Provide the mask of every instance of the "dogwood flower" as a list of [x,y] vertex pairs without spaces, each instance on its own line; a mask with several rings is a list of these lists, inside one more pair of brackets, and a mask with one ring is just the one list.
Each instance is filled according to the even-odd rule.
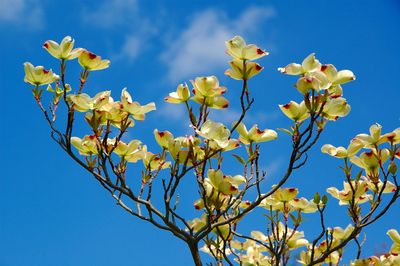
[[304,238],[304,233],[303,231],[299,231],[289,228],[282,223],[280,221],[274,229],[274,232],[270,235],[268,239],[270,239],[278,241],[282,239],[283,239],[284,235],[288,236],[286,239],[286,244],[288,249],[291,250],[308,245],[308,241]]
[[225,43],[226,45],[226,52],[235,59],[244,60],[250,60],[250,61],[258,59],[269,54],[269,53],[257,47],[256,45],[252,44],[247,45],[245,41],[242,37],[238,36],[235,36],[235,37]]
[[219,84],[217,77],[213,76],[210,76],[206,77],[196,77],[194,81],[192,80],[191,82],[193,86],[193,92],[194,94],[198,94],[204,97],[210,97],[219,96],[225,92],[226,92],[226,88],[224,87],[220,87]]
[[315,90],[317,93],[321,90],[328,90],[331,97],[337,97],[342,96],[342,89],[340,85],[356,79],[355,78],[354,73],[348,70],[337,71],[333,65],[329,64],[323,65],[315,58],[315,54],[313,52],[303,60],[302,64],[292,63],[282,68],[277,69],[282,73],[290,75],[297,75],[301,76],[296,83],[295,87],[303,94],[305,94],[311,90]]
[[[248,131],[246,127],[243,123],[240,123],[236,128],[236,129],[239,134],[239,139],[243,144],[247,145],[253,142],[264,142],[276,139],[277,137],[277,132],[273,130],[270,129],[260,130],[257,125],[253,125],[253,127]],[[234,125],[237,123],[235,122],[232,124]]]
[[96,137],[93,135],[87,135],[82,139],[78,137],[71,137],[71,144],[80,152],[78,153],[85,156],[89,156],[93,155],[98,154],[98,146]]
[[347,149],[341,146],[337,147],[334,147],[334,146],[330,144],[326,144],[322,146],[321,151],[323,153],[325,153],[337,158],[348,158],[352,157],[357,154],[357,152],[361,150],[364,146],[363,142],[357,139],[353,139],[348,146]]
[[350,159],[351,162],[361,168],[365,170],[366,172],[367,177],[371,179],[373,182],[378,181],[379,173],[380,166],[385,163],[390,156],[390,151],[387,149],[383,149],[378,152],[374,150],[368,151],[370,152],[365,152],[361,153],[359,157],[355,156]]
[[312,53],[306,57],[301,64],[296,63],[292,63],[282,68],[278,68],[278,72],[279,71],[284,74],[291,75],[302,75],[306,73],[318,71],[321,69],[321,63],[316,59],[315,54],[316,53]]
[[320,70],[325,74],[332,84],[332,86],[339,85],[355,80],[356,78],[353,72],[349,70],[345,70],[337,71],[337,70],[334,65],[330,64],[326,64],[321,66]]
[[135,162],[143,158],[143,153],[140,148],[141,141],[137,140],[132,140],[128,143],[126,143],[120,140],[118,141],[116,146],[115,147],[116,141],[115,137],[112,139],[108,139],[107,142],[110,151],[113,147],[114,148],[113,152],[123,159],[124,159],[130,162]]
[[387,231],[387,235],[392,239],[393,243],[391,247],[390,253],[395,254],[399,255],[400,253],[400,235],[397,230],[393,229],[391,229]]
[[391,132],[384,134],[381,139],[382,142],[388,142],[394,145],[400,143],[400,128],[397,128]]
[[156,110],[156,106],[155,106],[154,102],[149,103],[143,106],[142,106],[137,102],[133,102],[131,96],[128,92],[126,88],[125,87],[122,91],[121,96],[121,102],[123,106],[124,111],[128,112],[129,114],[133,116],[134,119],[139,120],[144,120],[145,118],[145,114],[151,111]]
[[[222,151],[229,151],[238,148],[240,145],[239,141],[235,139],[229,139],[228,141],[228,145],[226,147],[222,148]],[[209,142],[209,145],[211,149],[216,150],[220,149],[220,145],[219,147],[218,143],[211,141],[213,142]]]
[[336,120],[340,117],[344,117],[347,116],[351,109],[350,105],[348,104],[346,99],[341,97],[337,98],[333,98],[328,100],[327,101],[323,108],[322,115],[325,118],[329,120]]
[[[207,221],[208,219],[206,214],[204,214],[200,217],[202,218],[196,218],[190,221],[188,221],[188,224],[193,231],[196,232],[197,232],[207,224]],[[227,239],[230,234],[230,226],[229,224],[225,224],[216,228],[211,232],[215,233],[217,236],[221,236],[225,239]],[[221,216],[218,220],[219,223],[225,219]],[[208,251],[204,250],[202,250],[206,252]]]
[[175,161],[177,161],[180,163],[185,163],[188,165],[193,165],[193,160],[201,160],[204,156],[204,150],[198,146],[201,142],[199,138],[191,136],[181,137],[174,138],[171,132],[167,131],[159,131],[155,128],[154,134],[156,141],[162,148],[167,150]]
[[108,60],[104,60],[99,56],[93,53],[86,50],[83,50],[80,54],[78,58],[78,61],[81,66],[86,70],[91,71],[101,70],[109,67],[110,63],[110,61]]
[[25,62],[24,65],[25,74],[24,81],[33,85],[38,86],[52,83],[59,80],[59,76],[53,73],[51,69],[50,70],[46,70],[43,66],[34,66],[29,62]]
[[[223,241],[217,237],[217,240],[211,245],[206,245],[206,244],[202,247],[199,250],[210,255],[211,256],[221,259],[225,256],[223,255],[230,255],[231,253],[230,249],[225,247],[224,243],[224,241]],[[227,230],[226,231],[229,235],[229,230]],[[223,252],[221,251],[225,249],[225,251]]]
[[283,105],[279,105],[279,107],[284,114],[289,118],[295,121],[296,122],[301,122],[308,118],[310,116],[308,108],[306,106],[304,101],[303,101],[299,104],[293,101],[291,101],[287,104]]
[[111,91],[105,91],[97,93],[92,99],[88,94],[84,93],[73,95],[68,95],[68,99],[74,104],[74,109],[77,111],[82,112],[86,112],[90,110],[98,109],[100,108],[111,101],[112,101],[112,98],[110,97]]
[[218,146],[220,148],[226,148],[229,144],[229,140],[230,132],[228,128],[221,123],[215,122],[211,120],[207,120],[202,126],[200,130],[196,130],[197,133],[209,141],[215,142]]
[[77,58],[83,51],[85,49],[79,48],[77,48],[73,49],[74,44],[74,40],[69,36],[65,36],[67,37],[64,37],[60,44],[52,40],[49,40],[44,43],[43,46],[53,57],[63,60],[69,60]]
[[331,246],[332,244],[332,248],[333,248],[338,245],[344,240],[348,238],[353,232],[354,230],[354,226],[351,224],[350,224],[344,229],[340,227],[335,227],[332,229],[328,229],[328,231],[331,235],[332,233],[333,240]]
[[[385,183],[380,180],[377,181],[379,182],[371,182],[367,177],[363,176],[360,178],[368,183],[368,188],[372,191],[376,193],[380,193],[383,187],[384,184]],[[391,182],[387,180],[385,186],[385,187],[382,192],[383,193],[392,193],[396,191],[396,186]]]
[[210,108],[217,109],[225,109],[229,107],[229,102],[225,97],[221,96],[205,97],[200,94],[197,94],[195,90],[194,93],[195,94],[192,98],[192,100],[202,105],[203,104],[208,107]]
[[320,71],[317,71],[313,72],[305,73],[303,77],[299,78],[296,83],[295,86],[300,93],[305,94],[311,90],[318,92],[321,90],[324,90],[329,88],[331,84],[327,78],[325,74]]
[[359,134],[354,138],[358,139],[363,142],[366,148],[375,148],[375,146],[383,143],[388,142],[395,144],[396,144],[400,142],[400,128],[396,129],[392,132],[382,135],[381,136],[381,132],[382,126],[378,124],[372,124],[369,130],[370,132],[369,136],[368,134]]
[[343,92],[341,85],[342,84],[355,80],[356,78],[352,71],[348,70],[344,70],[338,71],[337,70],[332,64],[326,64],[321,66],[321,72],[323,72],[331,83],[331,85],[328,89],[329,92],[331,97],[338,97],[342,96]]
[[344,188],[343,190],[339,191],[337,188],[333,187],[328,188],[327,191],[333,197],[339,200],[339,205],[348,205],[352,199],[354,194],[354,199],[356,204],[361,204],[366,202],[372,199],[372,195],[366,193],[368,190],[368,183],[365,181],[351,181],[352,186],[354,189],[355,193],[353,194],[352,188],[348,182],[343,182]]
[[165,160],[156,154],[155,154],[151,152],[147,151],[147,146],[145,145],[143,145],[141,151],[142,149],[143,154],[142,158],[144,166],[151,171],[159,170],[164,169],[170,167],[171,163]]
[[[263,265],[268,266],[272,265],[271,262],[271,258],[268,256],[264,254],[267,250],[267,248],[262,245],[258,244],[256,241],[250,240],[246,240],[246,241],[242,243],[238,241],[232,241],[231,243],[231,247],[237,250],[245,251],[245,254],[241,253],[237,254],[239,256],[239,260],[242,265],[245,266]],[[254,233],[252,231],[252,238],[256,238]]]
[[239,191],[238,186],[246,182],[246,180],[243,176],[239,175],[233,176],[224,176],[221,170],[217,170],[211,169],[207,171],[207,177],[205,180],[205,182],[209,183],[215,190],[224,194],[227,195],[237,194]]
[[400,257],[397,253],[394,253],[390,254],[384,254],[380,256],[371,256],[365,259],[358,259],[350,263],[350,266],[372,266],[370,265],[379,266],[400,266]]
[[156,141],[160,147],[164,148],[168,148],[169,143],[172,141],[173,141],[174,137],[172,133],[168,131],[159,131],[156,129],[153,131]]
[[297,188],[280,188],[276,190],[272,195],[273,198],[281,202],[288,202],[292,200],[297,196],[298,192],[299,192]]
[[[300,255],[297,261],[300,265],[309,265],[311,261],[312,247],[312,245],[308,245],[306,251],[304,250],[300,252]],[[331,265],[338,265],[341,256],[338,251],[335,251],[330,254],[324,261],[326,264]],[[314,248],[314,257],[313,255],[314,260],[318,258],[325,252],[327,248],[327,244],[326,241],[324,241]],[[321,266],[324,264],[322,263],[318,263],[317,266]]]
[[179,104],[187,101],[190,99],[190,92],[188,86],[185,84],[179,84],[176,91],[174,92],[169,93],[169,96],[165,97],[164,100],[169,103]]
[[92,113],[88,112],[85,117],[86,120],[89,121],[94,119],[99,122],[100,125],[105,125],[109,122],[115,127],[120,129],[122,125],[130,127],[134,127],[134,120],[130,118],[128,113],[123,109],[122,103],[118,101],[116,102],[109,96],[108,102],[94,109]]
[[294,198],[293,200],[289,201],[289,203],[293,209],[298,210],[304,213],[315,213],[318,209],[317,204],[312,201],[314,200],[307,200],[306,198],[302,197],[300,198]]
[[244,62],[241,60],[235,59],[229,62],[229,63],[231,67],[230,69],[226,70],[224,74],[236,80],[247,80],[256,75],[260,73],[263,69],[260,65],[254,62]]

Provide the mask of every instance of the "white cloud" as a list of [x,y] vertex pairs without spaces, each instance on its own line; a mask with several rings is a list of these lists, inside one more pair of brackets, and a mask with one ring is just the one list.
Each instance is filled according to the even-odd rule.
[[[247,127],[251,127],[254,124],[258,124],[261,128],[265,124],[270,122],[275,121],[280,118],[280,113],[277,111],[269,112],[269,113],[258,111],[251,111],[246,114],[244,121]],[[230,108],[226,109],[218,110],[211,112],[209,119],[223,123],[229,127],[233,122],[238,120],[241,114],[240,110]]]
[[89,10],[87,8],[82,11],[82,18],[83,22],[94,27],[99,27],[110,31],[115,29],[115,27],[123,28],[126,33],[122,42],[122,46],[115,52],[111,56],[113,60],[125,59],[131,62],[144,52],[148,46],[146,43],[158,33],[158,29],[150,19],[142,14],[138,0],[104,0],[95,8]]
[[113,60],[117,60],[122,59],[127,60],[131,62],[137,58],[142,53],[144,53],[149,46],[148,44],[152,38],[158,33],[158,29],[147,20],[143,18],[140,23],[140,28],[138,29],[135,28],[132,33],[126,35],[122,46],[116,54],[112,55]]
[[42,28],[44,24],[44,16],[43,10],[38,1],[34,0],[0,0],[0,22],[11,24],[24,26],[29,30]]
[[260,170],[264,170],[266,173],[266,178],[272,182],[277,179],[277,176],[275,175],[279,174],[284,164],[284,159],[280,158],[272,160],[264,167],[261,167]]
[[181,105],[175,104],[163,103],[159,109],[157,111],[157,115],[162,118],[175,121],[181,121],[186,118],[186,110],[184,106],[185,105],[179,104]]
[[168,79],[174,83],[179,82],[194,75],[206,75],[215,70],[224,67],[228,58],[225,52],[224,42],[237,34],[242,34],[250,35],[256,33],[262,23],[267,19],[275,15],[274,9],[267,7],[251,7],[243,11],[237,19],[229,19],[222,11],[212,9],[204,11],[194,15],[192,20],[188,27],[179,34],[161,56],[161,60],[166,63],[168,70]]
[[84,22],[95,25],[99,27],[108,28],[132,22],[135,18],[135,16],[138,11],[138,5],[137,0],[107,0],[102,2],[97,8],[93,9],[85,9],[83,12],[83,18]]

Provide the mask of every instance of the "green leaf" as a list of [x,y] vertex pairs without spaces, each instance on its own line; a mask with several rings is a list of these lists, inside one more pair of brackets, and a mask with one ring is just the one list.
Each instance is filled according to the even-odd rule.
[[289,215],[292,220],[294,224],[298,224],[298,219],[299,221],[298,216],[297,218],[294,214],[290,213],[289,214]]
[[291,136],[293,135],[293,132],[287,129],[283,128],[277,128],[277,130],[279,130],[288,134]]
[[355,179],[356,181],[360,180],[360,179],[362,175],[362,171],[358,172],[358,173]]
[[231,155],[235,158],[236,158],[237,161],[243,165],[245,164],[245,162],[243,158],[238,155],[234,154]]

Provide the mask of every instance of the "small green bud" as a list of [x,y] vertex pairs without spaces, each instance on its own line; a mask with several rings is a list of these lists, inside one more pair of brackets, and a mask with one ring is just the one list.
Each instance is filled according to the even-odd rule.
[[319,204],[321,199],[320,195],[317,191],[314,196],[313,201],[315,204]]
[[392,173],[390,174],[395,175],[397,171],[397,166],[395,162],[393,161],[391,162],[390,163],[388,169],[389,173]]

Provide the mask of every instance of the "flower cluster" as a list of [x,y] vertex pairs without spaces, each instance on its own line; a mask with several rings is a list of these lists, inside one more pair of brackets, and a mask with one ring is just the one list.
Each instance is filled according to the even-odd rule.
[[331,64],[322,64],[315,58],[315,54],[311,54],[305,58],[301,64],[293,63],[278,69],[280,72],[289,75],[300,76],[295,85],[298,91],[304,95],[304,100],[299,103],[293,101],[279,106],[282,112],[289,118],[299,123],[310,117],[310,113],[318,113],[327,120],[336,120],[347,115],[350,111],[350,106],[345,98],[342,97],[343,93],[341,85],[356,79],[354,75],[350,70],[343,70],[339,71]]
[[231,68],[225,71],[225,74],[230,77],[237,80],[247,80],[256,75],[260,73],[264,68],[257,63],[252,61],[260,58],[269,54],[265,51],[253,44],[247,45],[244,39],[240,36],[236,36],[230,40],[226,42],[226,52],[232,57],[232,61],[229,62]]
[[[295,86],[303,98],[301,102],[292,101],[278,106],[284,115],[293,120],[291,130],[281,129],[291,135],[293,149],[285,176],[274,186],[260,186],[267,174],[259,168],[261,143],[277,139],[278,135],[274,129],[260,129],[256,123],[246,128],[245,115],[253,103],[247,82],[262,71],[263,67],[255,61],[267,55],[266,51],[253,44],[249,44],[239,35],[226,42],[226,52],[231,57],[230,66],[224,73],[231,78],[242,81],[240,103],[242,112],[230,128],[223,123],[210,119],[210,112],[228,108],[230,104],[225,95],[227,88],[221,85],[216,76],[198,76],[189,82],[181,84],[163,100],[168,103],[186,106],[191,132],[184,136],[175,136],[171,131],[154,129],[153,134],[159,152],[154,153],[148,150],[150,146],[137,139],[127,140],[127,133],[136,122],[145,120],[147,114],[156,109],[155,103],[151,102],[143,105],[133,99],[127,88],[122,89],[119,99],[115,101],[108,89],[90,96],[84,88],[90,73],[108,68],[111,62],[83,48],[74,48],[75,41],[67,35],[60,43],[50,40],[46,41],[43,46],[50,55],[59,60],[60,74],[41,66],[35,66],[28,62],[24,63],[25,76],[24,81],[34,86],[32,90],[34,97],[52,130],[52,137],[70,156],[87,170],[109,191],[120,206],[133,215],[171,232],[189,244],[194,260],[201,260],[194,247],[202,241],[205,245],[200,249],[214,257],[218,265],[234,260],[241,265],[287,265],[293,254],[299,254],[296,261],[302,265],[338,265],[342,260],[344,248],[349,241],[358,239],[362,229],[382,216],[399,197],[400,187],[397,181],[397,161],[400,157],[400,127],[388,133],[382,134],[382,127],[377,124],[371,126],[368,134],[357,134],[346,147],[324,144],[320,151],[345,162],[342,168],[344,175],[343,188],[329,187],[326,191],[342,205],[346,206],[352,223],[345,228],[325,226],[324,216],[328,200],[327,196],[316,193],[312,199],[298,196],[299,190],[294,187],[284,187],[285,183],[293,172],[307,162],[307,153],[318,139],[326,123],[346,116],[350,111],[350,107],[343,95],[342,85],[356,79],[351,70],[338,70],[331,64],[321,64],[314,54],[307,56],[301,64],[293,63],[278,69],[282,73],[298,77]],[[351,266],[374,265],[400,265],[400,235],[394,228],[386,232],[394,242],[387,254],[351,261]],[[193,198],[195,208],[201,214],[188,221],[179,213],[180,183],[184,179],[195,184],[197,193]],[[238,233],[240,220],[257,207],[267,219],[266,233],[254,229],[248,237]],[[323,232],[313,240],[307,240],[301,228],[305,216],[317,212]],[[68,84],[65,79],[66,66],[74,59],[82,67],[78,86]],[[91,131],[82,137],[74,136],[73,125],[79,115]],[[233,149],[241,155],[231,154],[240,164],[241,171],[224,169],[226,156]],[[58,130],[57,109],[60,102],[64,103],[67,115],[65,129]],[[53,97],[47,110],[42,103],[43,85],[47,85],[47,90]],[[129,179],[127,173],[130,168],[140,169],[141,179]],[[154,188],[159,180],[163,189]],[[163,202],[157,199],[153,201],[161,192]],[[363,209],[366,203],[370,203],[369,209]],[[391,200],[386,200],[387,194],[392,196]],[[248,193],[253,187],[256,193]],[[125,200],[133,200],[127,205]]]
[[[387,173],[395,174],[397,170],[395,159],[400,157],[400,151],[398,145],[400,142],[400,127],[391,132],[381,135],[381,125],[375,124],[370,127],[370,134],[359,134],[353,138],[347,148],[341,147],[336,147],[330,144],[326,144],[322,146],[321,151],[334,157],[338,158],[342,158],[360,168],[365,172],[365,176],[362,180],[357,182],[353,185],[349,185],[349,182],[345,183],[345,189],[339,193],[334,189],[329,189],[331,194],[342,201],[343,197],[348,197],[349,191],[350,190],[354,191],[354,186],[359,189],[359,184],[367,190],[370,188],[373,192],[377,192],[378,187],[384,183],[383,193],[395,192],[395,186],[387,178]],[[357,197],[362,196],[362,202],[367,201],[369,196],[365,199],[363,193],[356,193]],[[389,165],[387,169],[384,168],[385,163],[389,161]],[[382,181],[381,172],[386,172]],[[386,143],[388,147],[381,147],[385,145]],[[363,148],[365,151],[360,152]]]

